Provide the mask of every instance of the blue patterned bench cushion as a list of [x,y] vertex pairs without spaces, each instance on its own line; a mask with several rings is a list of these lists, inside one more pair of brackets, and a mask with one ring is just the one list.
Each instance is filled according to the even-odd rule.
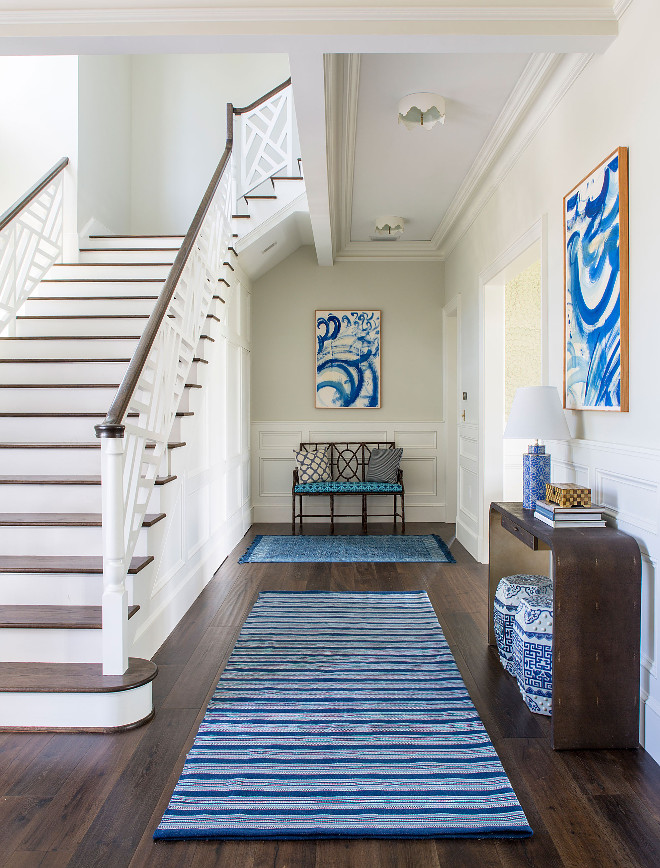
[[351,481],[327,481],[323,482],[303,483],[295,485],[295,493],[303,494],[306,493],[312,494],[327,493],[398,493],[402,491],[402,484],[394,483],[371,482]]

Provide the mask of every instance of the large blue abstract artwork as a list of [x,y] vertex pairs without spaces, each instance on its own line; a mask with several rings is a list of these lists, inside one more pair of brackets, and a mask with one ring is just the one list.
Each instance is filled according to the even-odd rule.
[[316,310],[316,408],[380,408],[380,351],[381,345],[380,310]]
[[567,409],[628,411],[628,233],[627,148],[618,148],[564,198],[565,312],[565,336],[564,404]]

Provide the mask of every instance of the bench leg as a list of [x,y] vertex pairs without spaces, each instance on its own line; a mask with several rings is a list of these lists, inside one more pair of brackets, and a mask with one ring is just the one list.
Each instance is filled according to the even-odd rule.
[[401,500],[401,532],[405,535],[405,514],[404,495],[403,491],[400,496]]
[[393,533],[396,534],[396,530],[397,508],[397,496],[398,495],[394,494],[393,499]]
[[330,531],[331,535],[334,535],[334,494],[329,494],[330,502]]
[[367,496],[362,494],[362,533],[367,535]]
[[299,494],[299,532],[301,536],[303,533],[303,496]]
[[292,535],[295,536],[296,534],[295,517],[295,493],[293,493],[292,496]]

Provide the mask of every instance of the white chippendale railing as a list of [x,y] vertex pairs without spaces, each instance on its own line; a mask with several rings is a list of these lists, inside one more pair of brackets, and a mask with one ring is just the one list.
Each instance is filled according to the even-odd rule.
[[0,334],[13,322],[19,309],[39,283],[53,263],[60,258],[62,251],[63,223],[63,171],[70,161],[64,157],[19,200],[0,217]]
[[128,607],[126,577],[159,467],[166,452],[171,430],[210,305],[220,280],[228,278],[225,260],[231,241],[232,190],[231,163],[233,107],[228,105],[228,137],[225,151],[185,238],[106,418],[96,429],[102,448],[102,512],[104,557],[102,613],[103,619],[103,674],[123,674],[128,666]]
[[235,137],[237,145],[237,198],[253,190],[278,172],[285,171],[290,177],[294,170],[294,113],[291,83],[289,79],[249,106],[234,109],[237,127]]

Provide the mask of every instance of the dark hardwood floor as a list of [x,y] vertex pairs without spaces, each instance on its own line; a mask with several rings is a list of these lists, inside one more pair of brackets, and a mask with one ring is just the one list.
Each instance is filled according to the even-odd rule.
[[[154,684],[156,716],[148,725],[124,734],[0,734],[0,866],[8,868],[125,868],[174,866],[181,868],[493,868],[532,866],[576,868],[660,866],[660,769],[644,750],[553,752],[548,744],[548,720],[531,714],[486,642],[487,567],[477,564],[452,537],[452,525],[409,525],[409,533],[438,532],[451,545],[457,564],[310,564],[238,565],[236,561],[256,532],[288,533],[287,526],[256,526],[237,547],[154,658],[160,669]],[[271,589],[352,591],[424,589],[429,594],[473,700],[485,724],[534,831],[533,838],[519,841],[495,840],[360,840],[241,842],[152,842],[152,835],[171,794],[209,699],[258,591]],[[326,532],[326,528],[310,526],[307,532]],[[390,525],[369,532],[390,532]]]

